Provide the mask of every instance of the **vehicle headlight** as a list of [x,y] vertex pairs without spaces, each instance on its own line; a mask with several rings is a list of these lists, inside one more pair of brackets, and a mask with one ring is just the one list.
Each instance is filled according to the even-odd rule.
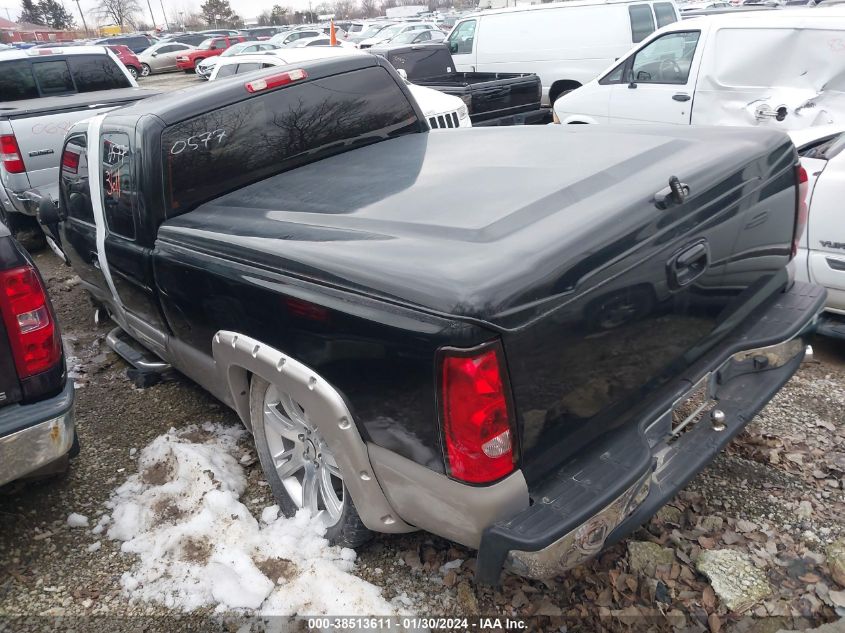
[[466,105],[462,105],[458,110],[458,115],[459,119],[464,119],[469,118],[469,116],[468,109]]

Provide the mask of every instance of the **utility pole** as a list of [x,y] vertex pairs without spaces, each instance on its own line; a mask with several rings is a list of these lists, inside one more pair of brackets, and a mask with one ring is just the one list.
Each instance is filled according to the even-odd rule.
[[85,18],[80,5],[80,0],[75,0],[78,8],[83,25],[85,32],[86,37],[90,36],[89,35],[89,32]]
[[155,19],[151,5],[150,0],[147,0],[148,6],[148,7],[150,11],[152,22],[152,27],[153,31],[155,31],[156,25]]
[[166,16],[166,12],[163,4],[163,0],[160,0],[162,11],[163,13],[166,30],[170,31],[169,30],[169,24]]

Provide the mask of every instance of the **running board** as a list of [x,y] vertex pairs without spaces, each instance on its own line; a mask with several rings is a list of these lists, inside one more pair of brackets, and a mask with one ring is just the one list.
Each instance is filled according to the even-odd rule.
[[144,348],[119,327],[117,327],[110,331],[106,338],[106,342],[109,347],[131,365],[140,372],[147,373],[162,374],[172,369],[171,365],[161,360],[151,352]]

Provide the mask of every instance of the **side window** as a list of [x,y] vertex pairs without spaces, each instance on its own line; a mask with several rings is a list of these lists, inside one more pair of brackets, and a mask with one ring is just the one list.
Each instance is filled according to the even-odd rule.
[[61,158],[60,173],[60,203],[64,216],[93,225],[94,219],[90,195],[86,135],[81,133],[70,137],[65,144]]
[[415,39],[415,42],[418,42],[427,41],[431,39],[431,35],[430,35],[429,31],[424,31],[418,35]]
[[119,66],[109,57],[105,55],[92,55],[88,56],[74,55],[67,58],[77,89],[79,93],[130,87],[130,83]]
[[624,71],[628,60],[625,60],[599,80],[599,85],[608,85],[621,83],[623,80]]
[[639,83],[686,84],[689,77],[691,65],[699,37],[700,31],[683,32],[671,33],[658,38],[639,51],[634,57],[631,69],[631,79]]
[[468,20],[459,24],[449,38],[450,49],[453,54],[467,54],[472,52],[474,43],[474,36],[476,29],[476,20]]
[[240,74],[257,70],[259,70],[262,64],[255,62],[257,63],[242,63],[238,65],[237,70],[237,74]]
[[38,90],[29,60],[13,60],[11,61],[0,62],[0,102],[37,98],[39,96]]
[[134,183],[133,164],[128,135],[123,133],[102,133],[102,154],[103,170],[102,181],[104,213],[109,232],[130,239],[135,239],[135,227],[133,215]]
[[41,92],[42,96],[67,93],[75,90],[68,64],[65,60],[58,60],[54,61],[49,61],[33,63],[33,71]]
[[655,30],[654,19],[650,5],[640,4],[642,5],[630,5],[628,8],[632,33],[632,42],[637,43],[643,40]]
[[662,2],[658,2],[653,5],[654,11],[657,21],[657,27],[660,28],[669,24],[676,22],[677,18],[674,7],[671,3]]
[[157,50],[157,54],[163,54],[177,51],[182,49],[183,47],[178,46],[174,45],[167,45],[169,46],[164,46]]
[[219,79],[230,76],[236,74],[237,64],[225,64],[220,66],[217,70],[216,78]]

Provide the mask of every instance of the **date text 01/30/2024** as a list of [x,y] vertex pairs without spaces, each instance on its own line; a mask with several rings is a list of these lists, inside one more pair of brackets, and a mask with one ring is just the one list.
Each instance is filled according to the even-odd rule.
[[486,617],[469,618],[459,617],[416,617],[326,617],[308,618],[307,622],[309,629],[315,629],[331,631],[352,630],[389,630],[393,629],[410,631],[423,630],[490,630],[494,629],[510,631],[526,630],[528,626],[525,620],[512,618]]

